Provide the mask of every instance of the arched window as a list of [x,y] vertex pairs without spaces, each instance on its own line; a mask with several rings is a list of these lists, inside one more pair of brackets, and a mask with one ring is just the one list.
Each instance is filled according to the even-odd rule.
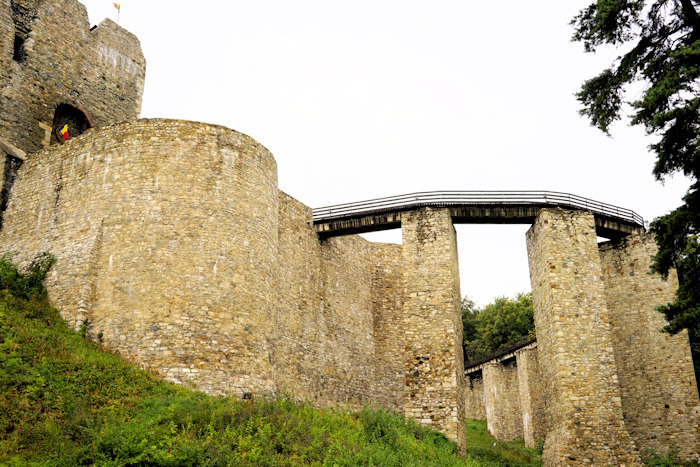
[[87,130],[92,127],[88,118],[80,109],[67,104],[61,104],[57,106],[54,117],[52,127],[51,144],[61,143],[71,138],[79,135],[83,133]]

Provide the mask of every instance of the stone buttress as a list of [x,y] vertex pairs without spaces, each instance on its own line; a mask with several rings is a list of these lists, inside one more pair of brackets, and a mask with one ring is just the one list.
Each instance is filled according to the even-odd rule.
[[530,346],[516,351],[516,357],[518,377],[519,396],[522,415],[523,436],[526,446],[530,448],[537,448],[536,440],[541,440],[545,438],[546,428],[544,424],[544,395],[542,389],[541,379],[537,354],[537,347]]

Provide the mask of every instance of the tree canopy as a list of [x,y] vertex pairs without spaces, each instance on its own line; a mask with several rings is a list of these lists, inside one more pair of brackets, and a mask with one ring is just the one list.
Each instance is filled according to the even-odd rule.
[[466,362],[473,361],[534,332],[534,319],[531,293],[519,294],[514,298],[498,297],[492,303],[479,310],[474,303],[466,297],[462,301],[463,341]]
[[[700,196],[698,183],[700,171],[700,18],[698,12],[699,0],[598,0],[581,11],[572,21],[575,31],[572,40],[582,42],[586,52],[595,52],[599,47],[610,45],[628,50],[597,76],[585,82],[576,96],[583,106],[581,113],[589,118],[592,124],[607,133],[612,122],[621,118],[623,107],[632,111],[631,120],[632,125],[643,125],[647,133],[659,137],[649,148],[658,156],[652,173],[659,180],[679,171],[691,179],[691,186],[684,199],[684,204],[669,214],[658,218],[650,225],[660,249],[654,258],[652,269],[666,277],[672,267],[677,271],[680,284],[674,302],[658,308],[665,315],[669,323],[665,330],[672,333],[688,328],[695,351],[700,350],[700,308],[700,245],[697,238],[700,225]],[[640,97],[630,101],[625,101],[625,91],[633,83],[642,83],[644,87]]]

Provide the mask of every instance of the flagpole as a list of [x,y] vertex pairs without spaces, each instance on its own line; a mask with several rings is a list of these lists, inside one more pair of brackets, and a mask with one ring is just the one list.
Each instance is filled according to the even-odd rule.
[[117,9],[118,13],[118,26],[120,23],[120,16],[121,4],[117,3],[113,3],[113,6]]

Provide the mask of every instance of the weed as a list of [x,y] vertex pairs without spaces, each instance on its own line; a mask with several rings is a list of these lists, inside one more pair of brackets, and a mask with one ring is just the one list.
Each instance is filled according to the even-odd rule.
[[655,451],[650,449],[645,450],[642,461],[647,465],[652,466],[664,467],[669,466],[697,466],[697,463],[689,462],[684,462],[678,459],[678,454],[682,448],[678,447],[674,447],[668,451],[665,455],[661,455]]

